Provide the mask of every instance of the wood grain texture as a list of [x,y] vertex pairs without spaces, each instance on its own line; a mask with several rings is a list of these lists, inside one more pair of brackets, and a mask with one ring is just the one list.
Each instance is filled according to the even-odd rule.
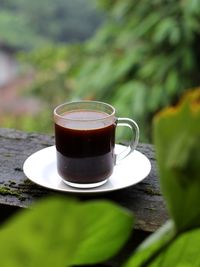
[[[27,157],[33,153],[43,148],[50,146],[54,144],[54,136],[43,135],[34,133],[27,133],[10,129],[0,129],[0,204],[21,207],[28,207],[43,196],[58,194],[52,190],[45,189],[29,181],[23,173],[23,164]],[[148,144],[139,144],[137,149],[147,156],[151,160],[152,170],[148,177],[142,182],[129,188],[114,192],[101,195],[89,196],[76,196],[83,201],[90,199],[109,199],[134,212],[136,220],[135,229],[150,232],[154,231],[166,221],[168,217],[162,195],[161,196],[156,166],[155,156],[153,146]],[[70,195],[66,193],[58,193],[61,194]]]

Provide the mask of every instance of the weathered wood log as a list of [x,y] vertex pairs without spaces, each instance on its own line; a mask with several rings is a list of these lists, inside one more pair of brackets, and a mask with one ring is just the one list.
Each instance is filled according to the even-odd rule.
[[[0,129],[0,204],[20,207],[28,207],[33,203],[42,197],[59,193],[41,187],[29,181],[23,173],[23,164],[27,157],[33,153],[43,148],[50,146],[54,144],[54,136],[43,135],[34,133],[27,133],[10,129]],[[152,167],[151,173],[149,175],[144,181],[131,187],[114,192],[102,195],[88,196],[76,196],[82,200],[89,199],[94,199],[103,198],[111,200],[134,212],[136,220],[135,229],[150,232],[154,231],[166,221],[168,217],[166,210],[164,201],[160,191],[159,182],[157,173],[155,156],[153,146],[148,144],[139,144],[136,150],[140,151],[150,159]],[[67,193],[61,193],[67,195]]]

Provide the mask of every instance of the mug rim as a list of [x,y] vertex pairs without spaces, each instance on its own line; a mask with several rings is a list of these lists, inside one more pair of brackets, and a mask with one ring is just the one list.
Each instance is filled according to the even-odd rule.
[[[53,113],[55,118],[59,118],[63,120],[74,121],[99,121],[107,119],[114,116],[115,114],[115,108],[111,105],[105,102],[100,101],[88,100],[82,100],[78,101],[71,101],[63,103],[55,107]],[[63,107],[67,105],[74,104],[82,104],[80,103],[91,104],[89,103],[96,104],[100,104],[106,106],[112,110],[112,113],[110,114],[104,113],[106,114],[105,117],[101,118],[93,119],[82,119],[70,118],[66,118],[62,115],[57,113],[57,111],[58,109]],[[80,109],[76,108],[78,109],[73,109],[70,111],[81,110],[81,107]]]

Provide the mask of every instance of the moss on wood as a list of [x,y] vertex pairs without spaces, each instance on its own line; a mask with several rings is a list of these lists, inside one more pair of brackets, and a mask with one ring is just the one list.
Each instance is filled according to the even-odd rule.
[[8,188],[9,187],[1,186],[0,189],[0,195],[12,195],[18,197],[20,197],[20,193],[16,190]]

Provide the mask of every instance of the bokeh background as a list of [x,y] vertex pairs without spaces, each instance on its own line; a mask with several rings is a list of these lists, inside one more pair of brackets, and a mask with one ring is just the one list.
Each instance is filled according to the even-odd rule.
[[165,107],[171,105],[175,105],[185,91],[200,85],[200,0],[155,0],[151,1],[147,0],[56,0],[0,0],[0,127],[10,127],[27,131],[47,133],[53,134],[52,110],[58,104],[69,101],[83,99],[90,99],[108,102],[116,107],[118,116],[125,117],[131,117],[137,121],[141,130],[140,142],[152,142],[151,131],[152,120],[155,114]]

